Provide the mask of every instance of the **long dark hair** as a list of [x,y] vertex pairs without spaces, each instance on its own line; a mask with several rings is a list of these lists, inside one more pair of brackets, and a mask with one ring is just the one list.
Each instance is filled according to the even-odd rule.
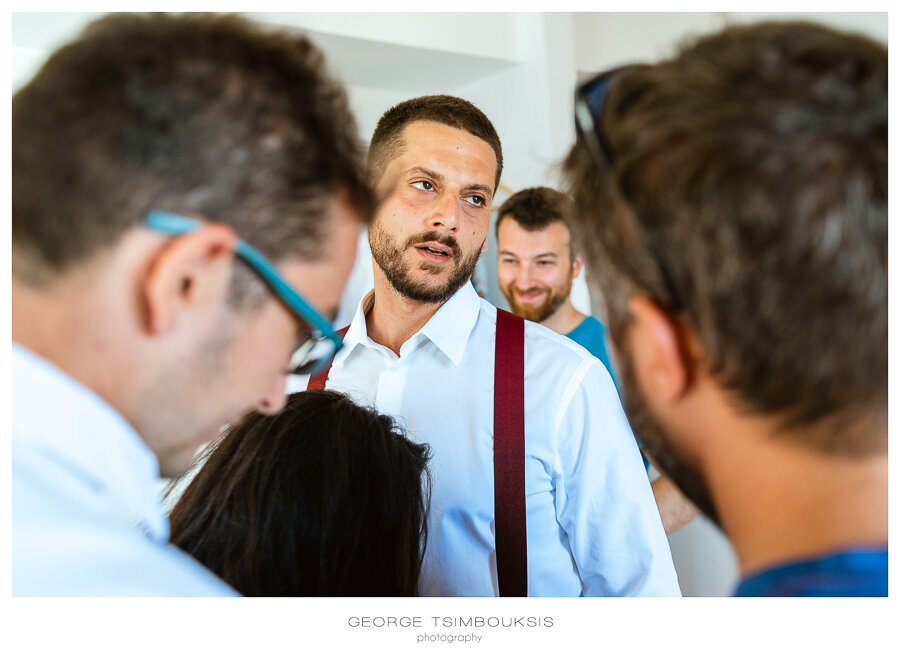
[[286,408],[275,417],[253,412],[227,431],[198,463],[203,465],[171,512],[171,540],[242,593],[251,596],[415,596],[425,547],[430,480],[426,465],[429,455],[427,446],[409,441],[391,418],[355,404],[342,394],[325,389],[289,395]]

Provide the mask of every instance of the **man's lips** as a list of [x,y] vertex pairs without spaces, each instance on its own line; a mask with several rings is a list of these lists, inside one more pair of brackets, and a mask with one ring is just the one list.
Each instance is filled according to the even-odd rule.
[[537,289],[531,290],[531,289],[525,291],[513,290],[514,295],[520,300],[527,302],[536,300],[542,298],[546,294],[546,290]]
[[453,252],[451,248],[439,243],[432,241],[416,244],[415,247],[424,257],[435,262],[441,262],[453,259]]

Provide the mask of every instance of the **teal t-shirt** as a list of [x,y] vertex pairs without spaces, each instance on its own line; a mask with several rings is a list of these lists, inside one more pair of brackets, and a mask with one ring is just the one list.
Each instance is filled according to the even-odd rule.
[[743,579],[734,594],[739,597],[762,596],[768,597],[781,596],[804,597],[888,597],[888,550],[884,548],[851,548],[815,558],[797,560],[763,570]]
[[609,356],[606,346],[604,324],[592,316],[587,316],[576,328],[565,335],[585,348],[602,362],[608,371],[618,391],[619,387],[617,376]]

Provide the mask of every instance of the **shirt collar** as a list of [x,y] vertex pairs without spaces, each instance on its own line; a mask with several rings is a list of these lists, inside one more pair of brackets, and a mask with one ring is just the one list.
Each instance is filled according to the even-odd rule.
[[[412,339],[419,335],[424,336],[437,346],[455,365],[459,366],[471,333],[475,326],[480,308],[480,299],[471,282],[466,282],[449,300],[445,302]],[[357,345],[373,343],[367,333],[365,317],[374,300],[374,290],[370,290],[362,299],[344,338],[345,347],[339,354],[341,361],[351,354]]]
[[430,339],[455,365],[459,365],[478,316],[480,305],[480,300],[471,282],[466,282],[435,314],[425,325],[420,332]]
[[89,482],[122,512],[124,516],[154,539],[165,540],[168,536],[168,524],[161,505],[158,460],[131,425],[107,403],[92,391],[40,356],[13,342],[11,359],[14,437],[23,443],[42,449]]
[[367,330],[365,316],[370,309],[374,301],[374,288],[364,295],[360,302],[343,340],[344,346],[342,350],[338,353],[338,357],[346,357],[359,344],[364,344],[371,341],[367,334]]

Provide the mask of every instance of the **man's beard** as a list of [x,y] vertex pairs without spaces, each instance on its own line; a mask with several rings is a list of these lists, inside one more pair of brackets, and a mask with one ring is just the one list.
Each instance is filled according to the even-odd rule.
[[[510,305],[511,310],[517,315],[529,321],[542,322],[555,313],[568,298],[570,294],[572,285],[572,279],[570,275],[567,281],[546,291],[544,300],[540,303],[528,302],[520,302],[515,294],[513,282],[501,288],[503,293]],[[528,291],[522,293],[528,294]]]
[[[442,303],[450,298],[471,278],[479,258],[481,247],[477,249],[467,258],[463,259],[461,250],[455,238],[432,231],[409,237],[403,245],[398,247],[394,245],[388,233],[374,225],[369,228],[369,244],[375,261],[395,290],[405,297],[415,301],[427,303]],[[444,284],[435,287],[416,279],[411,275],[409,267],[403,260],[403,256],[408,249],[423,242],[437,242],[451,249],[455,265],[449,277]],[[446,267],[422,260],[418,268],[434,275],[442,273]]]
[[645,451],[667,476],[677,485],[684,495],[721,529],[721,522],[705,477],[693,457],[682,450],[678,450],[669,437],[653,416],[639,387],[631,362],[631,353],[627,348],[617,358],[624,408],[635,435],[643,443]]

